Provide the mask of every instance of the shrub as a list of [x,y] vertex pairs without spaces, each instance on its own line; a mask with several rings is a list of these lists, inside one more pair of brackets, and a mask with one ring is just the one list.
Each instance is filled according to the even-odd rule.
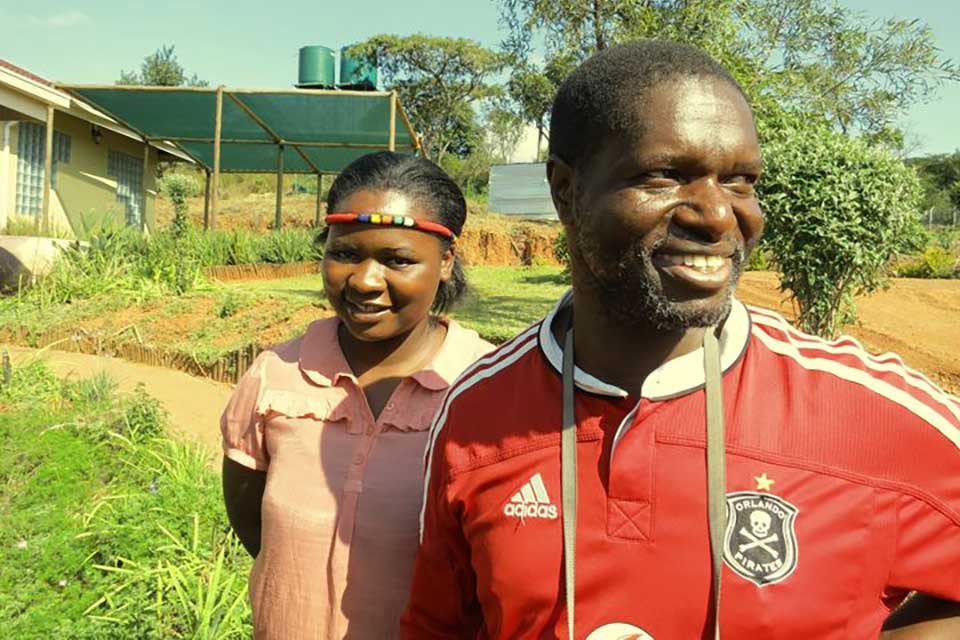
[[192,444],[181,443],[166,436],[166,417],[159,404],[140,389],[129,396],[117,396],[113,381],[104,376],[80,382],[58,381],[41,361],[14,369],[11,381],[0,388],[0,485],[0,620],[7,638],[250,638],[251,632],[245,582],[251,563],[231,533],[225,516],[217,474],[209,465],[207,454]]
[[167,173],[157,180],[157,192],[169,197],[175,204],[178,198],[197,197],[201,195],[202,191],[198,180],[192,176],[181,173]]
[[799,305],[798,325],[805,331],[832,338],[843,325],[855,318],[854,294],[871,292],[884,284],[885,267],[892,257],[915,248],[921,232],[916,216],[922,190],[915,172],[887,151],[815,124],[788,130],[765,146],[765,174],[757,188],[767,215],[765,244],[782,274],[782,290],[789,290]]
[[929,278],[952,278],[960,274],[960,260],[948,250],[935,244],[926,247],[922,255],[909,257],[896,267],[894,273],[900,277]]

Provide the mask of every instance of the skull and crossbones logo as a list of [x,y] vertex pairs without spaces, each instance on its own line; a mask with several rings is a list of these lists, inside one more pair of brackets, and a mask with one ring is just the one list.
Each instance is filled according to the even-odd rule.
[[765,491],[742,491],[727,494],[728,519],[724,534],[724,560],[734,572],[762,587],[779,582],[787,578],[797,568],[798,556],[797,535],[795,525],[799,510],[795,505],[780,497]]
[[741,527],[739,532],[742,537],[749,540],[738,547],[741,552],[760,547],[776,560],[780,557],[779,551],[769,545],[773,542],[777,542],[779,538],[777,533],[770,534],[772,519],[771,515],[765,511],[757,509],[751,512],[749,517],[750,531],[745,527]]

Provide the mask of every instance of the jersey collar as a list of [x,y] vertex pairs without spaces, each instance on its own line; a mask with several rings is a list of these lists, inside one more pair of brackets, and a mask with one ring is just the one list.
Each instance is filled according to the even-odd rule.
[[[702,388],[705,383],[702,348],[667,362],[651,372],[643,384],[642,397],[651,400],[663,400],[687,394]],[[730,313],[722,329],[719,342],[720,346],[721,366],[724,373],[736,364],[747,348],[750,332],[750,317],[745,307],[738,299],[733,299]],[[559,310],[572,303],[572,291],[568,291],[541,322],[539,333],[539,345],[546,359],[559,375],[562,369],[562,350],[551,329],[553,321]],[[627,391],[602,380],[575,366],[574,381],[580,389],[591,393],[613,397],[627,397]]]

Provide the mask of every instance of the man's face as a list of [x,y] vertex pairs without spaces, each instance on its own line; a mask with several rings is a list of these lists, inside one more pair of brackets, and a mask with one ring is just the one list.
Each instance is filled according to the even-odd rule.
[[634,109],[642,132],[634,138],[610,136],[591,157],[571,172],[569,211],[562,215],[571,237],[572,266],[575,286],[590,287],[599,295],[605,309],[619,322],[629,325],[651,325],[663,331],[715,325],[726,316],[739,274],[762,230],[764,219],[752,187],[761,172],[761,159],[752,113],[738,90],[724,81],[710,78],[683,78],[654,86]]

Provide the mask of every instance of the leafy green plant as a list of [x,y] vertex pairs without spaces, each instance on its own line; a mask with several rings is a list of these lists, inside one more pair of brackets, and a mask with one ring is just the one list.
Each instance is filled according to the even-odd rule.
[[765,271],[770,269],[772,265],[772,260],[770,254],[762,245],[756,246],[751,254],[747,269],[751,271]]
[[251,637],[250,614],[245,585],[251,561],[230,532],[222,506],[218,477],[205,450],[167,437],[165,412],[141,389],[129,396],[117,396],[114,382],[103,376],[84,381],[59,381],[41,361],[14,368],[10,382],[0,387],[0,495],[0,601],[0,621],[7,637],[240,639]]
[[960,275],[960,258],[942,247],[935,244],[930,244],[921,255],[909,257],[895,269],[895,275],[902,277],[927,278],[952,278]]
[[228,292],[221,301],[217,309],[217,316],[222,319],[233,316],[239,309],[240,304],[238,299],[232,292]]
[[199,187],[196,181],[190,176],[178,173],[169,173],[158,180],[158,190],[170,199],[174,208],[174,217],[171,225],[175,233],[182,235],[187,230],[187,208],[186,201],[188,197],[199,195]]
[[799,305],[798,323],[802,329],[826,337],[834,337],[843,325],[855,319],[854,295],[874,291],[883,285],[886,266],[893,256],[911,251],[922,237],[916,215],[921,192],[916,173],[887,151],[815,124],[783,132],[765,147],[765,174],[757,188],[767,215],[765,244],[782,275],[782,290],[789,290]]

